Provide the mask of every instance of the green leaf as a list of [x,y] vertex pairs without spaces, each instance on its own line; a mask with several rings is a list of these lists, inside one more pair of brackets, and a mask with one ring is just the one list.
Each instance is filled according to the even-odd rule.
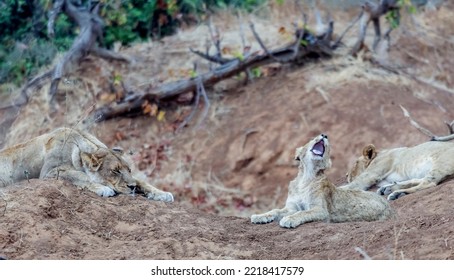
[[254,77],[257,78],[261,77],[262,75],[261,69],[258,67],[251,69],[251,72]]

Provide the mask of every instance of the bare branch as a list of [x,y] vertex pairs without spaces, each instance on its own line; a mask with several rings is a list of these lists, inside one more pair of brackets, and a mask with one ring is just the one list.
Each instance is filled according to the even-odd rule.
[[194,49],[190,48],[189,50],[195,54],[211,62],[218,63],[216,64],[221,64],[221,65],[232,61],[232,59],[228,59],[217,56],[211,56],[209,55]]
[[[408,111],[401,105],[400,105],[405,117],[407,117],[410,121],[411,125],[418,129],[419,131],[428,136],[431,137],[431,141],[449,141],[454,139],[454,134],[450,133],[452,134],[445,136],[437,136],[431,132],[427,129],[418,124],[410,115]],[[445,122],[448,126],[450,130],[451,132],[452,130],[452,126],[454,123],[454,121],[449,124]]]
[[[382,0],[378,4],[374,2],[370,1],[366,1],[362,6],[362,15],[360,18],[360,23],[358,39],[350,53],[353,55],[355,55],[360,51],[364,44],[365,37],[368,24],[372,21],[374,26],[375,35],[372,49],[375,51],[379,43],[382,39],[380,24],[380,17],[386,14],[391,11],[396,11],[398,18],[400,15],[398,12],[400,7],[397,0]],[[388,30],[385,35],[385,39],[389,40],[389,34],[392,30]]]
[[211,105],[204,87],[203,83],[202,83],[201,79],[198,80],[197,89],[198,95],[202,95],[202,96],[204,100],[204,109],[200,118],[199,119],[197,126],[199,127],[201,124],[205,119],[208,113],[210,105]]
[[449,141],[454,139],[454,133],[453,135],[441,136],[437,136],[430,140],[433,141]]
[[364,43],[367,27],[371,19],[371,15],[369,12],[365,12],[365,8],[363,6],[363,11],[362,11],[360,19],[359,32],[358,39],[354,46],[353,47],[350,52],[352,55],[356,55],[361,49]]
[[47,32],[49,37],[52,38],[54,37],[55,33],[54,29],[55,21],[58,16],[61,12],[63,5],[65,2],[65,0],[55,0],[52,8],[49,12],[48,15],[49,18],[47,26]]
[[183,128],[191,121],[195,114],[199,105],[200,97],[200,92],[198,91],[196,91],[196,93],[193,107],[191,112],[178,127],[176,130],[177,132],[181,130]]
[[356,19],[351,22],[339,37],[333,45],[332,48],[335,49],[339,46],[343,38],[346,34],[359,20],[362,16],[364,12],[364,10],[362,10]]
[[448,133],[450,134],[454,134],[454,120],[450,123],[445,121],[444,123],[447,125],[448,129]]
[[259,36],[256,31],[253,23],[251,21],[250,24],[249,23],[252,32],[255,38],[261,47],[262,49],[266,54],[266,55],[270,57],[277,62],[281,63],[285,63],[285,61],[283,61],[276,57],[271,53],[269,51],[266,47],[263,42]]
[[315,33],[314,35],[318,37],[320,36],[324,36],[325,35],[328,28],[324,22],[323,21],[319,10],[315,6],[315,12],[314,10],[316,22]]
[[242,44],[243,51],[243,55],[247,55],[249,54],[249,50],[247,45],[244,33],[244,25],[241,11],[238,11],[237,14],[238,19],[239,23],[239,31]]
[[401,105],[399,105],[402,110],[405,117],[408,118],[412,126],[413,126],[419,130],[419,131],[428,136],[432,138],[433,138],[437,137],[431,132],[425,128],[421,126],[412,118],[407,110]]
[[306,23],[305,22],[302,29],[297,31],[297,39],[293,46],[293,54],[291,58],[291,59],[295,59],[297,56],[299,52],[301,44],[302,44],[302,40],[303,36],[304,36]]
[[212,20],[210,16],[208,23],[207,22],[208,26],[211,40],[215,47],[217,51],[216,57],[217,57],[220,59],[222,59],[222,53],[220,45],[220,35],[218,29],[215,27],[213,27]]
[[94,47],[90,49],[90,53],[106,60],[115,60],[127,63],[131,63],[131,58],[128,57],[107,49],[96,47]]
[[375,35],[373,45],[373,47],[372,47],[374,51],[376,50],[377,46],[381,39],[381,32],[380,23],[380,19],[379,17],[377,18],[372,19],[373,24],[374,28]]

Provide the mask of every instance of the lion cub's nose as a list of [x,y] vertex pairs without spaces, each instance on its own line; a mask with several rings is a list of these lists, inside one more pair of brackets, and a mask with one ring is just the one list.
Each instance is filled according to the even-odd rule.
[[324,134],[321,134],[322,138],[328,139],[328,136]]

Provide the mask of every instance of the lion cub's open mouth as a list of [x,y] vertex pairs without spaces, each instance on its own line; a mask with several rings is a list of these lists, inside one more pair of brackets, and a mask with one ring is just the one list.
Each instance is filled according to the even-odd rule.
[[323,157],[325,150],[324,140],[322,139],[314,145],[311,150],[311,152],[315,155],[322,157]]

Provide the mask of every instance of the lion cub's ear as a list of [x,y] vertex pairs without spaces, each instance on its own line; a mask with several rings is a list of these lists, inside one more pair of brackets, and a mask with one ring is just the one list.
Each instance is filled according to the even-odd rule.
[[81,155],[82,165],[89,170],[94,172],[98,171],[102,164],[104,160],[104,159],[107,155],[107,151],[103,149],[101,149],[96,152],[92,154],[83,152],[81,152]]
[[302,157],[302,155],[304,147],[298,147],[298,149],[297,147],[295,151],[295,155],[294,159],[297,161],[301,161]]
[[368,144],[370,145],[366,145],[363,149],[363,155],[366,159],[371,160],[372,160],[377,156],[377,152],[375,146],[372,144]]

